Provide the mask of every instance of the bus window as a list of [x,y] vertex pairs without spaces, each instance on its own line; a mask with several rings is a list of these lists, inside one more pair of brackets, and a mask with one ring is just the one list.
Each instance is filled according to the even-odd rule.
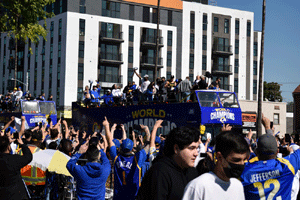
[[219,100],[218,96],[216,92],[198,92],[197,94],[199,102],[202,107],[220,107]]
[[56,114],[56,110],[54,102],[44,102],[40,101],[39,104],[42,115],[43,114],[47,115],[52,114]]
[[25,114],[39,113],[39,109],[38,102],[36,101],[22,101],[22,112]]
[[223,107],[228,108],[239,108],[239,106],[238,102],[234,93],[219,93],[220,100]]

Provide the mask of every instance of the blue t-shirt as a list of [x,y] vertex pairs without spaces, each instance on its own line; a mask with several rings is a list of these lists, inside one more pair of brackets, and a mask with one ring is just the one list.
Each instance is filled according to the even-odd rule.
[[123,156],[119,154],[118,156],[116,146],[112,146],[110,149],[110,154],[114,163],[114,195],[113,199],[115,200],[122,199],[122,200],[127,199],[135,199],[136,196],[139,188],[141,184],[141,177],[142,173],[141,168],[144,164],[147,156],[145,151],[144,149],[138,152],[131,156]]
[[291,199],[291,193],[292,185],[295,173],[300,169],[300,150],[297,150],[292,154],[284,158],[280,158],[264,161],[259,161],[257,157],[254,158],[245,164],[245,168],[241,176],[241,180],[243,184],[244,188],[245,196],[246,200],[255,199]]

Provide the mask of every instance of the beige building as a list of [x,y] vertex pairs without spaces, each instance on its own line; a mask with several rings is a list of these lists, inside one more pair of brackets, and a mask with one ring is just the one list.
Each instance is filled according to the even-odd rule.
[[[286,103],[284,102],[269,102],[265,101],[263,102],[262,103],[262,111],[264,115],[265,116],[271,120],[269,121],[273,122],[273,124],[275,129],[275,133],[280,132],[280,135],[284,135],[286,132]],[[244,130],[248,129],[249,130],[254,125],[253,121],[256,121],[257,105],[258,101],[239,100],[240,105],[243,113],[243,121],[245,129]],[[250,117],[252,117],[252,121],[251,119]],[[265,131],[264,129],[263,127],[263,131]]]

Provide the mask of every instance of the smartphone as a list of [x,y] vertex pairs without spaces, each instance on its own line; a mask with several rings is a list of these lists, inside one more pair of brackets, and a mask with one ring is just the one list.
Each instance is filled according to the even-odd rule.
[[294,142],[297,143],[299,142],[299,134],[295,134],[295,137]]
[[119,124],[117,124],[116,129],[121,129],[121,125]]
[[140,125],[138,125],[134,124],[133,127],[133,129],[138,130],[138,131],[142,129]]
[[270,129],[274,128],[273,127],[273,122],[270,122]]
[[39,122],[39,129],[43,128],[42,127],[42,122]]
[[161,126],[167,126],[168,124],[168,122],[164,120],[161,124]]
[[132,135],[133,128],[131,127],[129,127],[129,135]]
[[290,143],[291,141],[290,135],[289,134],[285,134],[285,142]]

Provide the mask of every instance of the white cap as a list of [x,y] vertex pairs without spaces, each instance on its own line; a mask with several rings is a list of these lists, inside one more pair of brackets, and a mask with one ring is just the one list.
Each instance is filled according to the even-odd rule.
[[107,92],[111,92],[110,88],[109,90],[108,88]]
[[149,77],[147,73],[146,75],[145,73],[144,78]]

